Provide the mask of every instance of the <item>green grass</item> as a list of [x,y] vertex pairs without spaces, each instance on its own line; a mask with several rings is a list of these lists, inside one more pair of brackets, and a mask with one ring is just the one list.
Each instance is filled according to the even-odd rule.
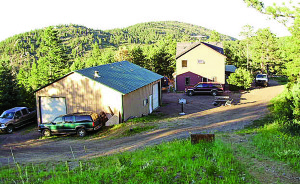
[[267,125],[260,129],[258,134],[254,136],[252,140],[252,144],[258,148],[259,152],[277,160],[279,160],[284,162],[288,164],[291,168],[300,173],[300,137],[298,136],[292,136],[281,131],[281,127],[279,124],[275,123]]
[[289,132],[286,131],[287,127],[281,121],[270,115],[258,120],[254,121],[253,125],[247,129],[238,132],[236,133],[243,134],[253,134],[251,137],[251,144],[257,149],[259,153],[276,160],[285,162],[296,172],[300,173],[300,135],[294,136]]
[[73,160],[68,162],[52,163],[47,163],[35,165],[33,164],[23,165],[19,167],[2,167],[0,173],[0,182],[3,183],[88,183],[256,183],[254,179],[247,173],[245,169],[235,158],[230,147],[219,139],[212,143],[203,142],[199,144],[192,145],[189,140],[177,140],[160,144],[131,152],[126,152],[109,156],[101,157],[87,161],[81,161]]
[[288,81],[289,81],[287,77],[281,76],[283,77],[271,77],[270,79],[274,80],[278,82],[280,83],[278,84],[284,85],[288,83]]
[[157,126],[138,126],[140,127],[135,127],[125,130],[124,134],[122,135],[126,136],[129,136],[139,133],[150,130],[155,128]]
[[157,113],[159,114],[152,113],[154,114],[149,114],[149,115],[137,118],[131,119],[125,122],[128,123],[146,123],[159,121],[164,120],[166,115],[162,113]]

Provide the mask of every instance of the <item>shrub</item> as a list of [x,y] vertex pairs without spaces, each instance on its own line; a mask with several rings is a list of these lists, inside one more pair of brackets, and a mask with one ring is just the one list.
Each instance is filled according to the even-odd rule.
[[288,88],[281,94],[272,101],[273,105],[273,109],[272,109],[275,114],[276,115],[282,118],[283,117],[284,117],[290,120],[300,120],[300,84],[299,82],[295,84]]
[[241,68],[238,68],[235,72],[230,75],[227,80],[228,84],[236,86],[242,89],[249,89],[251,86],[252,80],[253,82],[253,77],[252,77],[250,72],[245,69]]

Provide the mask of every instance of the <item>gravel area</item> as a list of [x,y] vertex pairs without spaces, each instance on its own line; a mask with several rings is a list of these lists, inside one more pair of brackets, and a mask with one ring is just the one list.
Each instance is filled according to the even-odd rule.
[[[217,107],[212,105],[214,97],[207,95],[200,95],[189,97],[182,93],[163,93],[163,106],[158,109],[159,113],[163,113],[172,117],[165,121],[157,122],[158,128],[132,136],[112,139],[106,138],[74,139],[64,139],[63,137],[59,139],[39,139],[39,134],[35,131],[25,134],[20,130],[12,134],[0,134],[0,163],[3,165],[13,162],[11,155],[12,150],[16,160],[21,163],[31,162],[58,161],[72,160],[73,156],[71,151],[71,147],[76,158],[79,159],[91,158],[116,153],[123,151],[132,150],[146,146],[156,144],[178,138],[185,138],[190,136],[190,133],[205,133],[219,131],[230,131],[242,128],[254,120],[266,115],[268,112],[267,106],[270,100],[282,92],[284,87],[278,84],[272,80],[269,87],[263,88],[260,87],[251,89],[249,92],[233,93],[225,93],[233,99],[233,105],[229,106],[223,106]],[[178,100],[180,98],[187,98],[187,103],[184,107],[184,111],[187,115],[181,116],[177,115],[181,110]]]

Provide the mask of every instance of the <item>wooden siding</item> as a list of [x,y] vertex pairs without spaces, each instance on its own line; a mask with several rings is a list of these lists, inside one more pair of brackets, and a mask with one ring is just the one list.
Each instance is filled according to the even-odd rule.
[[[40,106],[39,101],[39,97],[43,96],[52,97],[66,97],[67,113],[72,113],[86,111],[92,111],[98,113],[102,112],[100,111],[110,112],[110,108],[115,114],[122,114],[122,95],[121,93],[110,88],[97,82],[92,80],[77,73],[73,73],[58,81],[43,88],[36,93],[37,107],[41,107]],[[38,119],[39,124],[40,122],[40,109],[38,108],[38,114],[37,112]]]
[[197,83],[202,81],[202,76],[196,74],[191,72],[187,72],[182,74],[181,74],[177,76],[176,77],[176,81],[177,91],[184,91],[186,86],[185,83],[185,78],[188,77],[190,78],[190,85],[188,86],[193,86],[197,84]]
[[[183,73],[191,72],[204,77],[212,81],[215,76],[218,80],[214,82],[218,82],[222,84],[225,84],[225,61],[226,57],[207,46],[203,44],[201,44],[178,58],[177,57],[176,64],[176,75],[185,74]],[[187,60],[187,67],[182,67],[182,60]],[[181,83],[177,83],[177,89],[182,88]],[[203,61],[206,63],[200,62],[202,63],[198,63],[199,60]]]
[[[160,82],[160,80],[157,81],[150,84],[123,96],[124,121],[125,119],[125,122],[128,118],[136,116],[137,117],[142,117],[140,116],[149,114],[149,96],[152,95],[153,95],[153,85]],[[159,84],[159,104],[161,104],[161,88]],[[146,99],[148,99],[148,103],[144,106],[143,101]]]

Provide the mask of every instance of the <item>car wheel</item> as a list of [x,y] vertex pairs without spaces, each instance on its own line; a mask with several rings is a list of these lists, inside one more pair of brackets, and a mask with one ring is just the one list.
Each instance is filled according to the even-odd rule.
[[51,136],[51,131],[48,129],[44,129],[42,132],[42,136],[44,137],[48,137]]
[[194,92],[190,90],[189,92],[188,90],[188,96],[193,96]]
[[84,137],[86,134],[86,130],[83,128],[79,128],[77,131],[77,135],[81,137]]
[[13,133],[14,128],[13,125],[8,125],[6,129],[6,132],[10,134]]
[[212,92],[211,90],[211,94],[214,96],[218,95],[217,94],[217,91],[213,90]]

